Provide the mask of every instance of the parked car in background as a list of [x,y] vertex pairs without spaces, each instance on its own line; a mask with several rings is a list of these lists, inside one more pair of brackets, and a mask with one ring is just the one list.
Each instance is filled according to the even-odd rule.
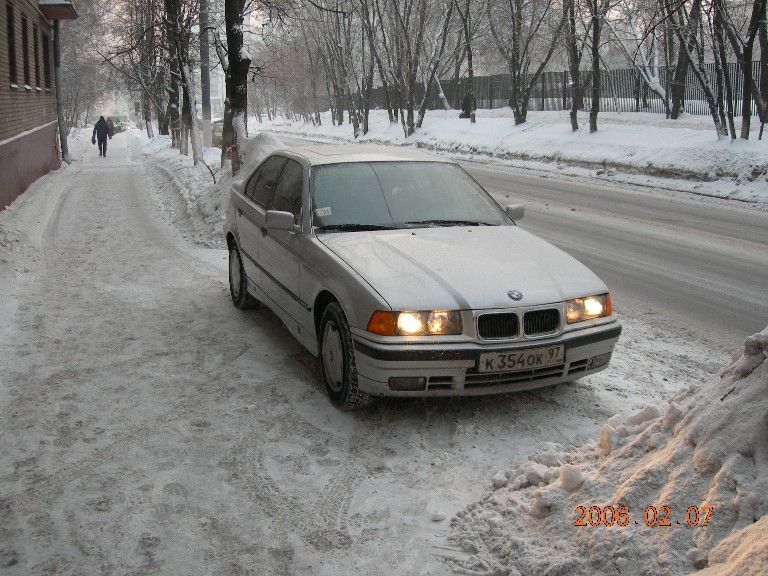
[[126,130],[128,126],[128,117],[123,115],[113,115],[108,118],[113,122],[114,128],[114,133],[122,132]]
[[225,229],[229,253],[229,279],[233,304],[242,309],[261,301],[273,310],[306,348],[319,357],[324,382],[332,401],[347,409],[365,406],[376,396],[439,396],[490,394],[534,388],[570,381],[606,368],[621,330],[606,285],[582,264],[559,249],[520,228],[516,223],[523,215],[523,206],[502,207],[456,163],[420,153],[374,147],[317,145],[274,152],[258,165],[244,168],[244,177],[232,184]]

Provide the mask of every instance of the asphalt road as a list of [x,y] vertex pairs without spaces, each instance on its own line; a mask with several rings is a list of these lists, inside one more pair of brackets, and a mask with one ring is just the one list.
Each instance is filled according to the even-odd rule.
[[658,326],[684,331],[698,338],[730,347],[737,345],[747,335],[760,330],[768,324],[768,213],[758,211],[736,201],[705,199],[691,195],[657,193],[630,186],[612,185],[597,181],[569,181],[475,164],[466,164],[472,175],[502,203],[523,203],[527,208],[521,226],[555,244],[586,264],[604,280],[612,291],[617,309],[653,318]]

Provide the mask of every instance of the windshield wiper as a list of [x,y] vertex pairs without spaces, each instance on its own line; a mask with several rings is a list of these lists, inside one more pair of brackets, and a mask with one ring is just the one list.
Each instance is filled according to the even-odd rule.
[[396,229],[395,227],[386,225],[368,224],[362,224],[349,223],[345,224],[336,224],[321,226],[318,227],[319,230],[326,231],[363,231],[386,230],[392,230]]
[[411,221],[403,223],[409,226],[423,225],[432,226],[492,226],[497,225],[492,223],[478,221],[462,220],[432,219],[433,220]]

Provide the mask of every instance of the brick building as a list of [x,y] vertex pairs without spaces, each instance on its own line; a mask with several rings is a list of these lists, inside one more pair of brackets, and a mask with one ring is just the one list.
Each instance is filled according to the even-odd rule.
[[54,21],[76,18],[76,12],[69,0],[0,0],[0,210],[10,203],[37,178],[60,165],[57,131],[58,127],[55,104],[54,57]]

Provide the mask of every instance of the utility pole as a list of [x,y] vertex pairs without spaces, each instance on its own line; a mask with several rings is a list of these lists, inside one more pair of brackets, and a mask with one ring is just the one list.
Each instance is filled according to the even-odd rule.
[[209,4],[208,0],[200,0],[200,13],[199,17],[200,37],[200,62],[202,105],[203,135],[203,146],[212,146],[211,115],[210,78],[209,53],[208,31],[209,25]]

